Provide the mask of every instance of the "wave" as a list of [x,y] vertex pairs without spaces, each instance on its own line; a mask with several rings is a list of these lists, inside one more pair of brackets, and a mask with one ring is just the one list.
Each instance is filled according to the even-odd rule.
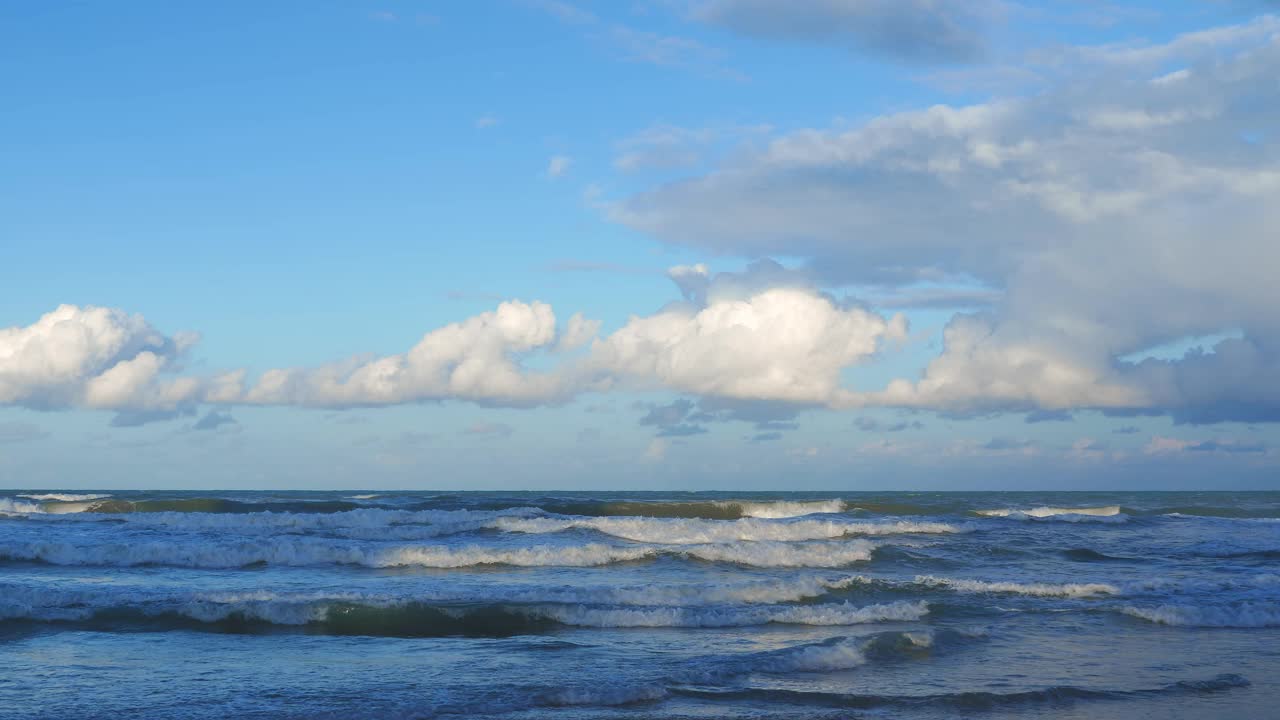
[[180,624],[193,621],[225,630],[246,632],[294,629],[323,634],[403,637],[468,636],[500,636],[541,633],[555,626],[609,628],[712,628],[757,626],[771,624],[842,626],[919,620],[929,612],[924,601],[858,606],[845,603],[740,607],[621,607],[578,604],[516,604],[503,602],[453,603],[354,596],[279,596],[269,593],[200,597],[162,597],[125,603],[103,598],[101,604],[88,604],[74,593],[45,593],[40,597],[18,592],[0,602],[0,619],[63,623],[89,623],[107,627],[135,624]]
[[621,546],[598,544],[518,547],[413,545],[393,546],[330,542],[319,538],[275,536],[267,540],[103,543],[88,545],[49,541],[11,542],[0,544],[0,559],[46,563],[55,565],[125,567],[150,565],[201,568],[234,568],[258,565],[298,566],[353,565],[374,568],[404,567],[461,568],[488,565],[526,567],[589,567],[668,556],[757,567],[796,567],[835,568],[870,560],[876,545],[864,540],[797,544],[762,542],[727,545],[686,546],[677,550],[648,546]]
[[376,568],[400,567],[457,568],[486,565],[588,567],[650,558],[656,555],[655,548],[621,547],[596,544],[573,546],[537,546],[507,549],[472,546],[467,547],[415,546],[372,547],[351,544],[335,544],[308,538],[275,537],[269,542],[248,541],[187,543],[159,542],[109,543],[84,546],[55,542],[29,542],[0,545],[0,558],[60,565],[124,567],[150,565],[202,568],[234,568],[258,565],[303,566],[332,565],[355,565]]
[[108,494],[81,494],[59,493],[46,493],[44,494],[19,494],[15,497],[25,498],[38,501],[54,501],[67,502],[86,501],[102,499],[112,497]]
[[1136,558],[1123,557],[1110,555],[1088,548],[1071,548],[1061,552],[1061,555],[1067,559],[1076,562],[1133,562],[1137,560]]
[[530,533],[551,533],[574,529],[590,529],[612,536],[635,541],[662,544],[698,544],[743,541],[776,541],[780,542],[828,539],[854,535],[937,534],[964,532],[964,528],[944,523],[895,522],[889,523],[854,523],[831,520],[802,520],[783,522],[750,518],[732,520],[602,517],[557,518],[549,517],[512,517],[497,519],[485,526],[509,532]]
[[0,498],[0,514],[9,515],[13,514],[22,515],[39,513],[43,513],[44,509],[40,504],[21,500],[16,500],[9,498]]
[[611,517],[622,516],[665,518],[693,518],[731,520],[745,518],[778,519],[817,514],[831,514],[844,512],[849,506],[842,500],[792,501],[726,501],[658,502],[654,501],[578,502],[556,502],[540,503],[541,507],[549,512],[566,515]]
[[742,627],[775,624],[839,626],[886,622],[904,622],[918,620],[928,614],[928,604],[923,601],[907,601],[859,607],[846,603],[740,608],[601,608],[577,606],[543,608],[537,612],[564,625],[606,628],[670,627],[677,628],[720,627]]
[[1037,597],[1051,597],[1084,598],[1120,594],[1121,590],[1114,585],[1102,583],[1067,583],[1063,584],[1035,583],[996,582],[962,579],[950,579],[931,576],[916,576],[915,582],[922,585],[945,588],[959,592],[971,593],[1012,594]]
[[975,514],[985,517],[1024,520],[1049,520],[1069,522],[1101,522],[1122,523],[1128,521],[1128,515],[1122,512],[1122,508],[1118,506],[1071,508],[1043,506],[1023,509],[1009,508],[974,510]]
[[932,708],[961,712],[993,710],[1031,705],[1068,703],[1076,701],[1121,701],[1155,696],[1212,694],[1249,686],[1251,682],[1237,674],[1223,674],[1206,680],[1182,681],[1156,688],[1128,690],[1095,689],[1072,686],[1056,686],[1042,689],[1003,693],[984,691],[973,691],[924,695],[885,695],[793,690],[780,688],[728,688],[718,689],[676,686],[669,689],[672,694],[705,700],[733,700],[763,703],[853,709],[899,708],[905,709]]
[[1122,613],[1154,623],[1173,626],[1219,628],[1255,628],[1280,626],[1280,606],[1273,602],[1247,601],[1224,606],[1162,605],[1151,607],[1126,606],[1119,609]]
[[786,581],[763,581],[727,584],[554,586],[485,585],[469,589],[452,586],[416,589],[403,594],[359,592],[281,592],[262,590],[243,592],[182,592],[159,588],[29,585],[0,582],[0,618],[42,621],[85,620],[101,612],[128,610],[178,614],[206,622],[222,621],[234,615],[281,625],[300,625],[321,620],[327,607],[345,605],[383,608],[398,606],[493,606],[509,604],[528,606],[560,605],[564,606],[694,608],[711,606],[776,605],[812,600],[852,584],[853,578],[803,578]]
[[1153,511],[1154,514],[1176,517],[1229,520],[1253,519],[1264,520],[1271,520],[1280,519],[1280,509],[1272,508],[1254,508],[1203,506],[1177,506],[1163,508]]
[[611,707],[656,702],[667,698],[670,694],[663,683],[619,685],[562,688],[542,694],[536,698],[536,704],[553,707],[578,706],[598,706]]
[[676,552],[689,557],[712,562],[722,562],[757,567],[793,567],[836,568],[870,560],[876,545],[864,540],[853,541],[794,544],[764,542],[724,545],[711,545],[691,547]]

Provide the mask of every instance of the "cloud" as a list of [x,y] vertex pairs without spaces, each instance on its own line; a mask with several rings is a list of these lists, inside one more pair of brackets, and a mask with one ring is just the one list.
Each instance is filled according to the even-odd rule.
[[[532,352],[551,348],[557,343],[556,318],[550,306],[539,302],[507,301],[495,309],[429,332],[407,353],[330,364],[311,369],[276,369],[267,371],[238,401],[246,404],[291,405],[334,408],[399,404],[454,399],[467,400],[489,405],[528,406],[564,400],[571,395],[564,378],[552,372],[537,372],[521,367],[520,357]],[[581,335],[581,323],[571,333]]]
[[766,442],[770,442],[779,440],[783,437],[781,432],[770,432],[758,433],[750,438],[750,442],[754,444],[758,444]]
[[[1280,18],[1264,16],[1240,25],[1189,33],[1163,44],[1067,49],[1044,58],[1043,84],[1027,94],[964,107],[940,106],[883,116],[851,128],[797,130],[741,152],[708,171],[654,187],[608,206],[609,217],[668,242],[715,254],[802,257],[813,281],[829,285],[870,284],[887,288],[968,281],[997,293],[981,311],[956,315],[944,332],[944,351],[920,374],[847,400],[851,406],[877,405],[962,413],[1094,410],[1171,414],[1178,422],[1280,421],[1280,289],[1270,270],[1280,265],[1280,245],[1272,240],[1280,219],[1280,134],[1280,95],[1272,91],[1280,66]],[[1122,361],[1133,352],[1230,329],[1243,331],[1206,351],[1171,360]]]
[[623,60],[671,68],[702,71],[709,74],[736,77],[740,76],[719,66],[724,53],[691,38],[645,30],[625,24],[606,20],[592,12],[559,0],[528,0],[528,4],[550,15],[567,25],[580,28],[589,39],[606,47]]
[[820,405],[834,404],[841,400],[840,373],[843,368],[867,359],[877,351],[882,340],[903,336],[906,330],[901,317],[890,320],[860,308],[843,308],[822,294],[803,288],[773,288],[743,297],[715,296],[701,306],[690,303],[676,304],[648,317],[632,317],[624,327],[591,345],[590,367],[609,379],[605,385],[622,383],[640,388],[666,388],[693,394],[745,400],[772,400]]
[[494,127],[501,123],[501,119],[492,114],[484,114],[477,118],[474,122],[475,127],[478,129],[486,129]]
[[790,0],[786,2],[771,0],[706,0],[695,5],[691,15],[696,19],[750,37],[773,41],[837,46],[874,57],[913,64],[968,62],[979,59],[985,52],[984,27],[995,4],[976,0]]
[[698,425],[688,424],[678,424],[661,428],[657,434],[658,437],[685,437],[703,434],[709,432],[706,428]]
[[589,319],[580,313],[576,313],[569,318],[557,344],[557,349],[563,352],[572,351],[585,345],[598,335],[601,325],[601,321]]
[[621,172],[630,173],[653,170],[670,170],[697,166],[710,157],[717,148],[731,141],[746,141],[762,136],[772,128],[763,125],[690,128],[667,124],[658,124],[642,130],[618,142],[618,154],[614,160],[614,167]]
[[1027,414],[1024,421],[1029,424],[1048,422],[1068,422],[1072,420],[1073,416],[1071,412],[1063,410],[1036,410]]
[[643,426],[668,427],[681,423],[688,417],[695,407],[695,402],[682,398],[665,405],[650,405],[647,413],[639,419],[639,424]]
[[203,400],[208,393],[219,391],[231,378],[201,379],[175,376],[185,352],[199,339],[194,334],[163,335],[139,315],[130,315],[115,309],[87,306],[62,305],[27,326],[0,329],[0,405],[11,405],[40,410],[80,408],[163,413],[181,410]]
[[15,421],[16,422],[0,422],[0,444],[11,443],[24,443],[42,439],[49,436],[48,432],[35,424]]
[[1129,425],[1127,426],[1123,426],[1112,430],[1113,433],[1118,434],[1136,434],[1140,432],[1140,428],[1133,425]]
[[572,158],[564,155],[556,155],[551,157],[548,163],[546,171],[547,177],[554,179],[558,179],[566,174],[572,164]]
[[923,429],[924,425],[919,421],[904,421],[896,423],[886,424],[867,417],[858,417],[853,422],[854,426],[858,429],[865,432],[885,432],[889,433]]
[[193,424],[192,430],[199,431],[208,431],[215,430],[219,427],[225,425],[237,425],[239,424],[230,414],[216,411],[210,411]]
[[1258,454],[1267,453],[1268,447],[1264,444],[1253,442],[1230,440],[1213,440],[1195,441],[1163,436],[1154,436],[1144,449],[1147,454],[1154,455],[1162,455],[1184,453]]

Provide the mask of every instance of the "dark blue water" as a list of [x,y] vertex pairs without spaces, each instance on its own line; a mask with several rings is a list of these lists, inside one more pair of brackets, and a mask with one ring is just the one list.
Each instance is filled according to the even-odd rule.
[[574,493],[253,493],[0,491],[0,718],[666,718],[824,718],[828,717],[1265,718],[1280,702],[1280,493]]

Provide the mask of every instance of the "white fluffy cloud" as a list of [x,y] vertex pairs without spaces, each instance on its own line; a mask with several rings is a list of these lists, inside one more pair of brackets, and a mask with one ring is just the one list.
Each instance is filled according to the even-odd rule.
[[[680,303],[648,317],[634,317],[621,329],[592,345],[590,367],[614,380],[646,387],[667,388],[700,395],[747,400],[773,400],[824,405],[839,402],[844,392],[840,386],[840,370],[873,356],[883,340],[905,336],[905,322],[900,316],[890,320],[860,308],[842,308],[826,296],[805,288],[771,288],[742,297],[709,297],[704,305]],[[684,285],[698,269],[680,268],[674,274]]]
[[[829,283],[904,283],[941,277],[976,278],[1001,294],[989,312],[956,317],[945,335],[946,349],[919,378],[904,378],[861,402],[952,410],[1095,407],[1116,410],[1169,412],[1188,421],[1280,419],[1280,320],[1280,284],[1272,277],[1280,262],[1280,134],[1280,18],[1264,16],[1244,24],[1186,35],[1163,45],[1076,49],[1059,52],[1040,69],[1048,81],[1034,94],[965,107],[942,106],[881,117],[852,129],[798,131],[778,137],[761,151],[746,151],[712,172],[655,188],[612,206],[612,218],[663,239],[712,252],[748,256],[788,255],[808,258],[811,271]],[[1153,346],[1231,330],[1245,337],[1224,342],[1211,354],[1133,365],[1120,359]]]
[[[407,353],[327,365],[312,369],[278,369],[267,371],[243,397],[246,403],[334,407],[395,404],[435,400],[458,399],[502,405],[533,405],[562,398],[568,389],[559,375],[526,370],[519,364],[520,355],[552,347],[557,339],[555,314],[547,303],[507,301],[492,311],[431,331]],[[570,324],[568,342],[582,344],[582,319]]]
[[14,405],[37,409],[80,407],[115,410],[170,410],[199,401],[205,388],[200,380],[165,375],[176,367],[180,355],[197,339],[191,335],[165,336],[140,316],[102,307],[62,305],[28,326],[0,329],[0,405]]

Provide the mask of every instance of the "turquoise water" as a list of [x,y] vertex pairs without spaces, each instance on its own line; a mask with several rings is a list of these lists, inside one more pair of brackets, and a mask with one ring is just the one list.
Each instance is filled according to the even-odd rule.
[[0,717],[7,718],[817,718],[838,717],[1271,718],[1280,696],[1280,493],[672,493],[66,492],[0,490]]

